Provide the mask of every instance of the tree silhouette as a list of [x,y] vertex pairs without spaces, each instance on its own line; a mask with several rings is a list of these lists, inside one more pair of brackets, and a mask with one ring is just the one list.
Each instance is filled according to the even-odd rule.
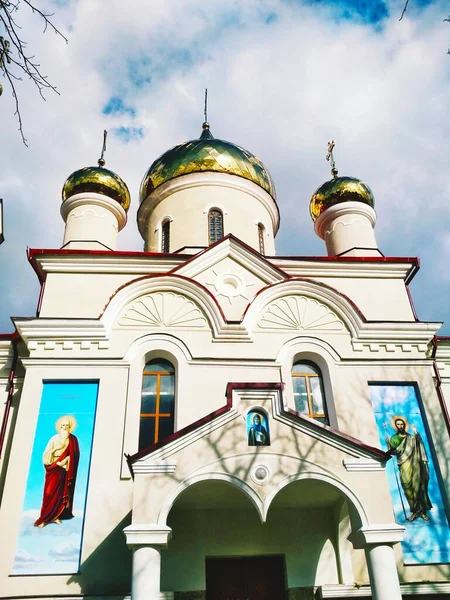
[[[41,71],[41,67],[35,56],[27,49],[28,44],[21,36],[21,27],[17,19],[20,8],[25,7],[37,15],[43,26],[43,34],[49,29],[68,43],[67,39],[59,29],[49,20],[54,14],[44,13],[28,0],[0,0],[0,72],[4,77],[11,89],[12,95],[15,101],[15,114],[18,120],[19,130],[23,143],[27,146],[20,109],[18,93],[16,87],[18,82],[23,80],[24,75],[30,79],[35,84],[41,97],[45,100],[44,92],[50,90],[59,94],[56,88]],[[4,90],[0,82],[0,96]]]

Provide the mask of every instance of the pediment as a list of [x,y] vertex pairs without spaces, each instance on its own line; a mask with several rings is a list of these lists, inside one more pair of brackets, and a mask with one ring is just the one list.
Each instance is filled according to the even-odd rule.
[[229,457],[257,453],[263,448],[253,448],[248,446],[245,422],[246,415],[250,410],[262,408],[268,416],[270,428],[270,445],[264,448],[266,452],[289,456],[308,456],[310,461],[327,469],[333,464],[347,471],[369,471],[382,470],[387,459],[386,455],[382,450],[369,446],[360,440],[298,414],[283,405],[282,384],[263,384],[229,383],[227,389],[227,404],[219,410],[176,432],[163,441],[140,452],[129,458],[130,469],[134,475],[141,473],[175,473],[180,454],[190,453],[189,463],[193,470],[202,468],[215,457],[220,456],[222,461]]
[[174,270],[172,273],[193,279],[202,285],[215,297],[228,321],[237,321],[241,320],[246,309],[256,295],[267,286],[284,281],[288,276],[252,249],[230,235],[188,262]]

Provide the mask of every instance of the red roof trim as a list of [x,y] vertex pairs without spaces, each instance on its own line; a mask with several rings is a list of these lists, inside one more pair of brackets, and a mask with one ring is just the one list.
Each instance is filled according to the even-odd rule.
[[12,341],[19,338],[19,333],[18,335],[17,331],[15,331],[11,333],[0,333],[0,340],[3,341],[9,340]]
[[416,257],[396,257],[374,256],[314,256],[302,255],[298,256],[288,255],[289,256],[281,255],[276,255],[272,256],[265,256],[269,260],[276,260],[307,261],[330,262],[340,262],[344,263],[346,262],[350,263],[354,262],[385,263],[410,263],[419,267],[419,259]]
[[168,436],[161,441],[151,445],[133,455],[126,455],[128,463],[132,464],[139,459],[163,447],[171,442],[176,440],[191,432],[205,424],[210,422],[216,418],[229,411],[231,408],[227,398],[227,404],[187,426],[179,430]]
[[[281,392],[284,388],[284,382],[228,382],[226,389],[226,396],[227,400],[226,405],[209,414],[184,428],[172,434],[160,442],[153,444],[133,455],[126,455],[131,472],[133,463],[142,458],[165,446],[175,440],[178,439],[227,412],[232,408],[232,394],[234,390],[241,389],[252,389],[277,390]],[[343,440],[358,448],[370,453],[376,459],[386,461],[392,456],[377,448],[365,444],[356,438],[332,428],[330,426],[324,425],[289,408],[284,408],[281,402],[281,412],[306,423],[314,429],[325,430],[331,437]]]
[[45,280],[46,275],[37,261],[37,256],[48,255],[82,255],[87,256],[91,255],[96,256],[138,257],[145,258],[157,258],[164,259],[168,257],[184,259],[192,257],[192,254],[181,254],[154,252],[134,251],[117,251],[97,250],[75,249],[33,249],[27,248],[27,256],[29,261],[36,273],[41,283]]

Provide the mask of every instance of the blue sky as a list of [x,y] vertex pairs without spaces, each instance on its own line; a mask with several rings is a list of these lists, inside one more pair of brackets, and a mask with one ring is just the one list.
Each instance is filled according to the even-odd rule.
[[152,161],[171,146],[199,135],[203,114],[203,89],[209,88],[209,118],[214,136],[233,141],[259,156],[271,171],[277,190],[282,225],[277,240],[277,254],[325,255],[325,245],[314,233],[307,207],[312,193],[330,174],[325,158],[327,141],[335,138],[337,167],[342,175],[361,177],[374,191],[378,220],[375,231],[381,251],[388,256],[420,256],[422,268],[411,287],[420,319],[449,322],[440,333],[450,334],[449,278],[450,244],[449,122],[448,118],[450,57],[446,54],[450,37],[450,25],[442,20],[449,15],[447,2],[410,0],[408,14],[399,22],[403,1],[239,0],[205,3],[199,0],[136,0],[124,11],[120,0],[109,0],[107,10],[100,0],[50,2],[56,24],[69,36],[69,44],[48,33],[43,36],[34,16],[24,12],[21,24],[44,71],[57,85],[61,95],[48,95],[45,104],[26,80],[18,88],[29,149],[22,146],[13,114],[14,102],[6,88],[1,98],[2,114],[8,115],[0,131],[0,197],[4,198],[5,243],[0,246],[0,282],[2,293],[0,332],[13,331],[9,317],[34,315],[40,290],[35,275],[26,260],[26,247],[61,247],[64,225],[59,213],[61,188],[69,174],[80,167],[95,164],[101,150],[103,129],[109,129],[107,166],[122,175],[133,195],[128,224],[119,237],[119,250],[141,250],[143,244],[135,223],[140,180]]

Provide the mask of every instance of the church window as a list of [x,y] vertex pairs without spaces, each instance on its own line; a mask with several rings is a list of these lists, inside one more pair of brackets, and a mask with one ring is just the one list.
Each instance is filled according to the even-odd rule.
[[305,361],[294,363],[292,370],[292,377],[294,396],[295,408],[299,413],[310,417],[324,424],[329,424],[323,387],[322,375],[318,366],[311,362]]
[[258,225],[258,234],[259,248],[259,252],[264,255],[265,254],[264,235],[265,228],[264,227],[260,222]]
[[168,253],[170,252],[170,221],[171,220],[167,219],[163,222],[162,226],[161,247],[161,252]]
[[142,389],[139,440],[139,450],[160,441],[172,433],[174,429],[175,380],[175,371],[173,366],[169,361],[162,359],[157,359],[149,362],[144,366]]
[[223,215],[221,211],[217,209],[211,209],[208,216],[209,234],[209,244],[212,244],[217,241],[223,238]]

